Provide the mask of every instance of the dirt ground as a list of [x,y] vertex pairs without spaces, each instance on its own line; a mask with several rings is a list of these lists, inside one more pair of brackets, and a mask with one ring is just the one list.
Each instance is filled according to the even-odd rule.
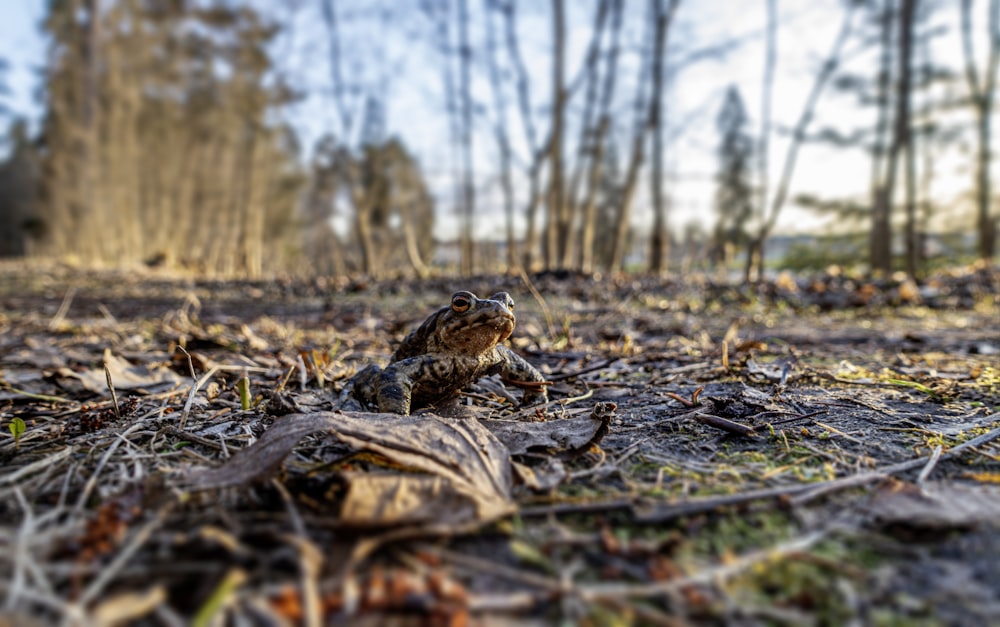
[[[607,279],[569,274],[375,281],[332,279],[219,282],[162,276],[152,271],[98,272],[0,263],[0,624],[267,624],[420,624],[517,623],[772,625],[1000,625],[1000,270],[962,267],[915,284],[900,277],[870,282],[829,272],[777,279],[753,288],[718,284],[704,277]],[[443,418],[331,413],[344,382],[368,363],[384,364],[398,341],[461,288],[484,296],[504,289],[514,296],[519,324],[509,344],[551,380],[548,406],[518,407],[518,389],[488,379],[470,390]]]

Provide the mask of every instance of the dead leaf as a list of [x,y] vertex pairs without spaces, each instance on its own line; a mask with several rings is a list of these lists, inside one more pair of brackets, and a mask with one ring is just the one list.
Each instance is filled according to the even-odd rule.
[[165,586],[158,584],[144,592],[128,592],[113,596],[102,601],[95,607],[90,618],[93,625],[109,627],[128,623],[146,616],[167,600],[167,592]]
[[[479,511],[480,502],[456,486],[454,482],[444,477],[432,475],[380,474],[357,472],[349,472],[343,474],[348,486],[338,521],[349,527],[363,527],[426,524],[460,524],[471,520],[492,519],[496,515],[491,511]],[[501,515],[508,513],[505,509],[495,513]]]
[[358,412],[319,412],[310,414],[291,414],[276,421],[254,445],[240,452],[224,465],[192,477],[196,489],[243,485],[271,474],[304,436],[324,430],[354,448],[376,452],[398,465],[427,473],[423,476],[407,473],[378,475],[347,473],[348,489],[341,511],[345,522],[355,526],[381,526],[432,521],[447,525],[489,521],[512,512],[514,508],[511,498],[512,478],[507,448],[475,420],[450,420],[431,415],[401,417],[396,415]]
[[[104,356],[104,362],[111,374],[112,381],[116,390],[125,390],[146,389],[162,385],[172,385],[180,382],[180,377],[174,372],[164,367],[151,368],[144,366],[135,365],[122,358],[106,352]],[[92,392],[104,395],[109,394],[105,369],[101,367],[80,372],[76,372],[63,368],[58,372],[62,375],[79,379],[84,388]]]
[[598,403],[593,409],[591,415],[583,417],[542,422],[528,422],[482,418],[479,422],[504,443],[513,455],[525,454],[532,449],[553,449],[559,451],[582,451],[599,442],[608,431],[610,422],[614,415],[614,407],[607,408],[608,403]]
[[1000,486],[967,484],[948,481],[924,483],[920,485],[899,482],[889,484],[878,491],[866,509],[875,523],[881,526],[904,526],[908,528],[928,530],[942,530],[972,526],[1000,520]]
[[549,456],[544,456],[539,463],[530,466],[519,462],[512,462],[513,470],[522,483],[533,490],[541,492],[553,489],[563,482],[568,473],[563,463],[560,459]]

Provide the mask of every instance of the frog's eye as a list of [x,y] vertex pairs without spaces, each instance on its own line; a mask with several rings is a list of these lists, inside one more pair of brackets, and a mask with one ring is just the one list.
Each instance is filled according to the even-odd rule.
[[512,297],[508,293],[504,292],[499,292],[490,297],[490,299],[501,303],[509,310],[513,313],[514,307],[514,302]]
[[452,310],[457,313],[463,313],[469,310],[472,305],[474,297],[470,293],[464,292],[459,292],[452,297],[451,306]]

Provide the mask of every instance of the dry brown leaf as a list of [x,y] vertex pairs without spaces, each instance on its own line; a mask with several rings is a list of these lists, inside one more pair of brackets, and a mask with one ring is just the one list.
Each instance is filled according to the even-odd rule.
[[921,485],[896,482],[888,485],[877,492],[866,510],[876,524],[883,526],[899,525],[914,529],[939,530],[972,526],[983,523],[1000,521],[1000,486],[968,484],[946,481],[925,483]]
[[599,403],[590,415],[572,419],[554,420],[543,422],[526,422],[506,420],[482,419],[479,422],[508,447],[511,454],[516,455],[526,454],[530,449],[553,449],[559,451],[571,451],[584,450],[593,444],[597,444],[608,431],[610,421],[614,415],[614,407],[606,408],[607,403]]
[[481,507],[483,500],[467,493],[462,486],[447,478],[433,475],[377,474],[357,472],[344,473],[348,487],[340,513],[339,521],[347,526],[356,527],[435,524],[461,524],[475,520],[489,520],[508,513],[505,502],[486,499],[492,504],[500,505],[486,510]]
[[[116,390],[130,390],[176,384],[181,378],[174,372],[164,367],[152,368],[144,366],[134,365],[125,359],[106,352],[104,362],[111,374],[112,381]],[[65,369],[60,369],[60,374],[79,379],[84,388],[92,392],[104,395],[109,394],[105,369],[100,367],[80,372],[76,372]]]
[[378,453],[396,464],[426,473],[422,476],[408,473],[378,475],[354,473],[345,474],[349,487],[342,509],[345,523],[364,526],[379,526],[425,522],[430,520],[447,525],[489,521],[512,512],[515,507],[510,498],[512,482],[508,451],[491,433],[474,420],[450,420],[435,416],[401,417],[396,415],[355,412],[320,412],[309,414],[291,414],[280,419],[252,446],[240,452],[224,465],[192,477],[195,489],[243,485],[268,475],[284,460],[301,438],[323,430],[354,448]]
[[522,483],[533,490],[541,492],[553,489],[563,482],[568,474],[563,462],[559,458],[545,457],[542,463],[536,464],[531,466],[513,461],[512,466],[516,475]]

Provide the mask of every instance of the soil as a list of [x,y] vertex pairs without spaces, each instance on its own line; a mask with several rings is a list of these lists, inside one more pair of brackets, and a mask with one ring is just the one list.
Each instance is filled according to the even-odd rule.
[[[569,273],[414,280],[310,279],[215,281],[162,275],[152,270],[100,271],[6,263],[0,267],[0,587],[6,602],[0,620],[180,624],[226,617],[251,624],[350,619],[359,623],[553,622],[566,620],[594,624],[1000,624],[1000,443],[1000,271],[994,267],[956,268],[915,283],[901,276],[871,282],[832,270],[809,276],[782,275],[759,286],[733,286],[702,277],[594,277]],[[461,398],[479,416],[534,423],[567,420],[614,405],[611,424],[583,449],[539,448],[510,458],[517,478],[508,515],[434,525],[394,524],[382,516],[346,525],[340,514],[352,476],[404,476],[415,471],[321,433],[308,436],[262,480],[227,488],[194,491],[185,480],[194,471],[218,467],[289,415],[331,411],[345,382],[368,363],[385,363],[397,342],[458,290],[512,293],[519,323],[509,344],[550,379],[548,406],[520,408],[517,389],[488,380]]]

